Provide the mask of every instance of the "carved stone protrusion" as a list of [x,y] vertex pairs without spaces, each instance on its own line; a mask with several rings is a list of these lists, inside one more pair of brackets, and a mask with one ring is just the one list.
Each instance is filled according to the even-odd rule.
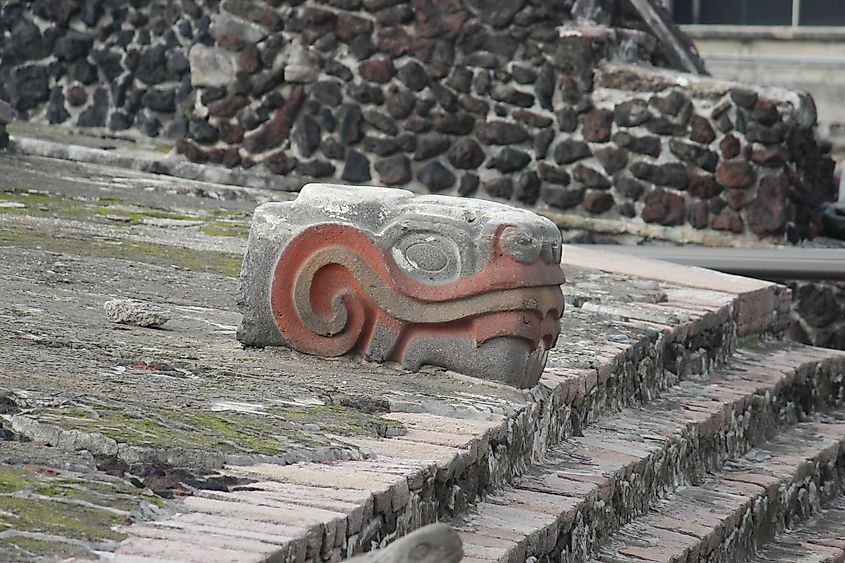
[[488,201],[444,196],[417,196],[406,190],[312,184],[305,186],[294,202],[262,204],[255,212],[240,281],[239,305],[244,316],[237,337],[243,344],[255,346],[283,345],[304,353],[322,356],[357,354],[376,362],[394,361],[413,371],[427,364],[524,388],[535,385],[541,375],[549,349],[556,343],[563,307],[560,233],[554,223],[531,212]]

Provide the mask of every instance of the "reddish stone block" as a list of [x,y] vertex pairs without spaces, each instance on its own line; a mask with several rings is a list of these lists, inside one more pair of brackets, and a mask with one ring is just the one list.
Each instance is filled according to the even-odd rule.
[[585,210],[591,214],[596,215],[604,213],[612,208],[615,202],[613,197],[608,191],[588,192],[583,200],[582,204]]
[[723,138],[719,145],[723,156],[727,159],[730,159],[738,156],[741,150],[741,144],[738,138],[731,133]]
[[752,186],[756,180],[756,174],[752,166],[746,161],[741,160],[737,161],[724,161],[720,163],[717,169],[717,175],[720,183],[724,186],[730,188],[748,188]]
[[296,86],[291,90],[288,100],[281,108],[277,110],[273,118],[259,130],[244,139],[243,145],[246,150],[253,153],[261,152],[279,145],[288,138],[292,126],[304,101],[305,96],[302,86]]
[[613,112],[609,110],[595,110],[581,117],[582,134],[585,140],[591,142],[606,142],[610,140],[612,126],[614,118]]
[[713,218],[711,222],[711,228],[723,231],[731,231],[740,234],[744,231],[742,219],[736,210],[726,207],[715,216]]
[[[415,370],[424,365],[434,365],[520,387],[534,386],[543,371],[547,352],[557,340],[563,308],[560,234],[555,224],[530,212],[478,200],[440,196],[415,197],[409,191],[309,184],[294,202],[265,204],[256,210],[241,282],[243,320],[237,336],[246,345],[281,345],[321,357],[355,353],[375,362],[394,361]],[[475,221],[455,223],[453,216],[463,208]],[[275,153],[282,163],[290,157]]]
[[362,78],[371,82],[382,83],[386,83],[395,75],[396,71],[391,59],[382,57],[377,57],[361,62],[358,67],[358,71]]
[[666,226],[680,225],[684,222],[686,213],[685,202],[683,197],[679,195],[665,190],[661,188],[657,188],[645,196],[645,207],[643,208],[642,215],[643,220],[649,223],[657,223]]

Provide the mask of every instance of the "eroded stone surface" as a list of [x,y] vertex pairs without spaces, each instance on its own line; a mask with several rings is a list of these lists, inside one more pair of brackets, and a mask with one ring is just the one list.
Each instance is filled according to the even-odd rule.
[[376,362],[394,361],[414,370],[428,364],[521,387],[535,385],[545,365],[547,351],[556,343],[563,307],[560,235],[554,224],[529,212],[490,202],[437,196],[416,197],[407,191],[311,184],[304,188],[296,202],[267,204],[256,210],[241,278],[240,305],[244,315],[237,338],[251,346],[284,345],[309,354],[332,357],[354,352]]

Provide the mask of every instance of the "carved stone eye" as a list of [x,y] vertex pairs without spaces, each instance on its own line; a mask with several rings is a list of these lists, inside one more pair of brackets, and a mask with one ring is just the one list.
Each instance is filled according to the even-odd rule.
[[401,269],[417,280],[432,284],[445,283],[453,281],[459,277],[461,272],[461,253],[455,241],[441,234],[429,231],[425,232],[419,231],[407,234],[395,243],[392,252],[394,259]]
[[409,245],[405,250],[405,257],[410,265],[421,271],[435,273],[442,271],[448,264],[448,257],[442,249],[430,243],[424,242],[420,242]]

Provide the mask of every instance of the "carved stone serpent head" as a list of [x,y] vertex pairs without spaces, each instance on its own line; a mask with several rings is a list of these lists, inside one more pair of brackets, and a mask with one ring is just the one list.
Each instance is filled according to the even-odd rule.
[[522,387],[533,386],[541,375],[548,351],[557,341],[563,307],[560,233],[553,223],[528,211],[486,201],[444,196],[416,196],[406,190],[312,184],[304,187],[294,202],[262,204],[255,213],[240,282],[239,304],[244,315],[237,337],[247,346],[281,345],[321,357],[357,353],[374,362],[394,361],[414,371],[423,365],[439,366],[466,374]]

